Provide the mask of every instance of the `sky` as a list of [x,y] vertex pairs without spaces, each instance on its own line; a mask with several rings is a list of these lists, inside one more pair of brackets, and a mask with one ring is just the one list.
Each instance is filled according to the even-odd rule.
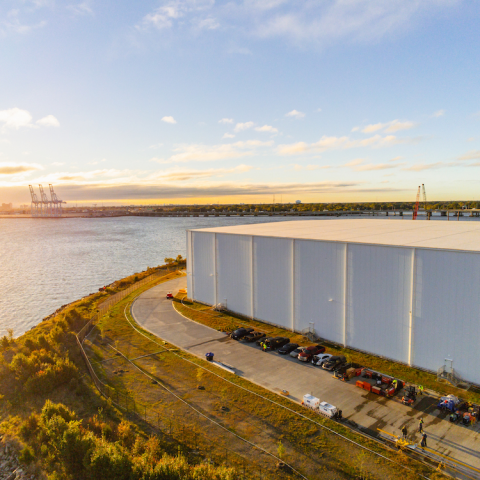
[[414,201],[418,185],[425,184],[428,200],[479,200],[480,177],[480,2],[476,0],[224,0],[144,0],[140,2],[121,0],[1,0],[0,11],[0,202],[30,203],[28,185],[53,184],[59,198],[73,204],[102,203],[106,205],[134,204],[315,202]]

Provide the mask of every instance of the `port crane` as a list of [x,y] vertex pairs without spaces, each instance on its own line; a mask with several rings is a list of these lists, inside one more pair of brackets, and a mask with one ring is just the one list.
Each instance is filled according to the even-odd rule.
[[32,185],[29,185],[30,192],[31,196],[31,214],[34,218],[35,217],[41,216],[42,212],[41,207],[41,203],[38,199],[36,193],[35,193]]
[[418,210],[419,208],[420,194],[421,190],[421,186],[418,186],[417,194],[416,199],[415,207],[414,208],[413,215],[412,219],[415,220],[417,219]]
[[62,216],[63,213],[62,204],[67,203],[60,200],[59,200],[55,192],[54,193],[53,185],[49,184],[50,193],[51,197],[52,213],[54,217]]
[[424,209],[426,212],[427,208],[427,201],[426,192],[424,184],[422,184],[423,201],[424,205]]

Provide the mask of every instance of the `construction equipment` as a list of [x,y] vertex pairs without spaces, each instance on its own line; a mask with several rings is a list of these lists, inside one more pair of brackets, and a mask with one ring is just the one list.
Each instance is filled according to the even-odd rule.
[[55,192],[54,193],[53,185],[49,184],[50,193],[51,197],[52,215],[56,217],[62,216],[63,212],[62,205],[63,203],[67,203],[60,200],[59,200]]
[[421,188],[419,185],[418,188],[417,193],[415,206],[414,208],[413,215],[412,219],[415,220],[417,219],[418,210],[419,206],[420,194]]
[[423,201],[424,205],[424,209],[426,212],[427,208],[427,201],[426,192],[424,184],[422,184]]
[[41,215],[42,212],[41,207],[41,203],[38,199],[36,194],[33,189],[33,185],[29,185],[30,192],[31,196],[31,214],[33,217],[37,217]]
[[40,183],[39,188],[41,197],[42,211],[42,216],[51,216],[51,210],[52,212],[51,203],[46,194],[43,189],[43,187]]

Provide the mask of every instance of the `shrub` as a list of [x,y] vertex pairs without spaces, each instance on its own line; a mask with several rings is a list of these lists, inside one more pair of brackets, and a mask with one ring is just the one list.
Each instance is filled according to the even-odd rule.
[[127,448],[131,448],[135,441],[135,432],[133,427],[131,423],[124,420],[118,425],[118,436],[120,441],[123,446]]
[[35,457],[33,449],[29,446],[25,446],[20,452],[19,457],[18,457],[21,463],[27,464],[27,465],[31,463],[35,460]]
[[39,417],[36,413],[32,413],[29,417],[27,417],[23,423],[20,428],[20,435],[23,439],[27,440],[33,436],[37,432],[39,421]]
[[97,445],[90,457],[86,462],[88,462],[87,469],[90,478],[96,478],[104,480],[130,480],[132,476],[133,465],[131,460],[126,452],[125,452],[117,445],[103,443]]

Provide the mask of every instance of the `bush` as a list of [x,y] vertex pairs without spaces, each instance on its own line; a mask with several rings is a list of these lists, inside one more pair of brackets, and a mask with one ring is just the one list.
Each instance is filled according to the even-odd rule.
[[28,465],[28,464],[32,463],[35,459],[35,455],[33,450],[30,446],[25,446],[20,452],[19,457],[18,457],[20,462]]
[[135,441],[135,431],[131,423],[124,420],[118,425],[118,435],[120,442],[122,446],[130,449],[133,445]]
[[25,441],[35,435],[38,429],[39,420],[39,416],[33,412],[29,417],[27,417],[23,423],[20,428],[20,435]]

